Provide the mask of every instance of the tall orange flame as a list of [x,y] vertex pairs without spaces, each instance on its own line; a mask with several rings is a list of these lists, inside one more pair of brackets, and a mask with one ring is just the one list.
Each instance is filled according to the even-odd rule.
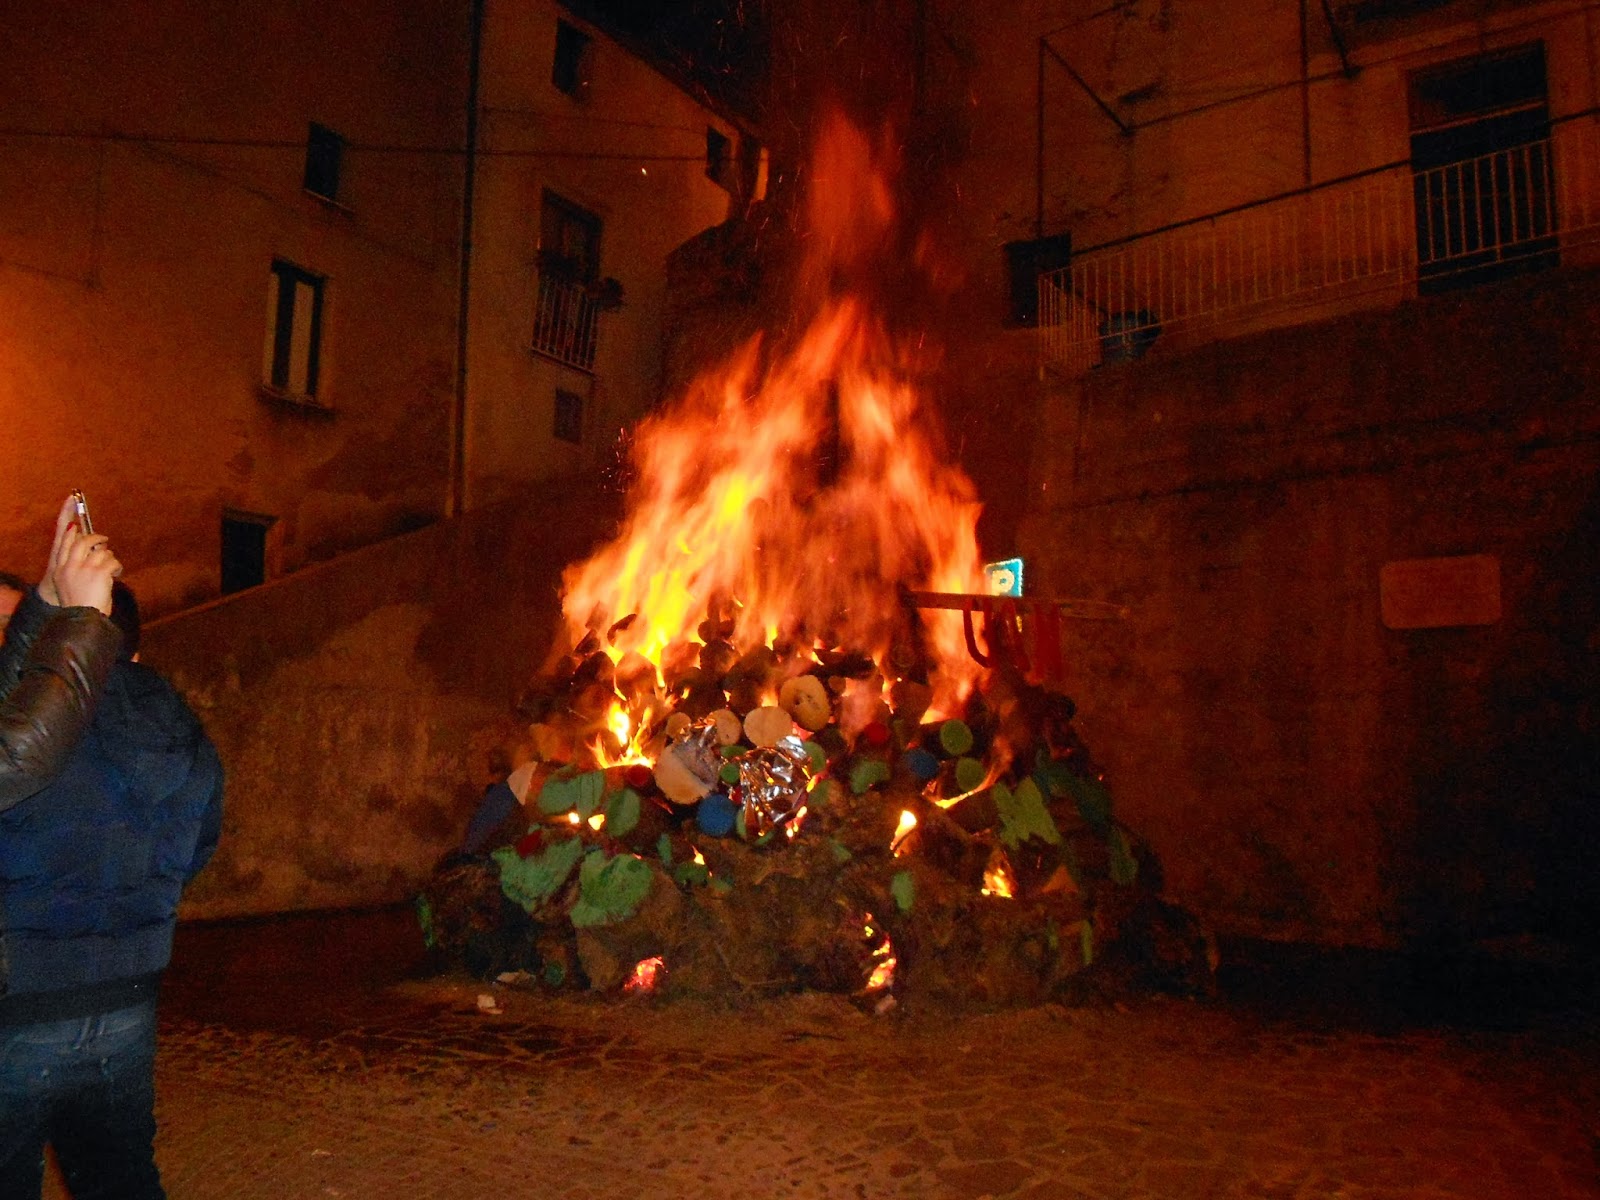
[[[792,345],[780,347],[758,336],[697,380],[676,403],[637,427],[633,451],[637,480],[619,537],[565,575],[564,610],[574,639],[635,612],[639,616],[613,643],[613,656],[635,651],[659,666],[669,648],[693,639],[698,624],[714,610],[733,619],[735,644],[744,649],[783,631],[882,656],[906,623],[899,590],[981,591],[981,563],[974,530],[980,506],[968,477],[936,452],[932,417],[911,383],[910,359],[856,295],[815,300],[816,315]],[[865,247],[880,246],[893,212],[890,190],[859,131],[836,119],[826,130],[816,156],[809,211],[819,253],[858,261]],[[970,689],[978,673],[965,648],[958,615],[928,614],[936,709],[954,708]],[[813,265],[802,277],[820,281],[826,273]]]

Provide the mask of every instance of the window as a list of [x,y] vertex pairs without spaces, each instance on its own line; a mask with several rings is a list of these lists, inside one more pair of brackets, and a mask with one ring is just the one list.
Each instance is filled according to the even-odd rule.
[[589,83],[588,73],[590,37],[569,23],[558,20],[551,82],[560,91],[575,98],[581,98],[586,94]]
[[731,135],[709,125],[706,131],[706,149],[705,170],[707,177],[743,203],[755,203],[765,198],[768,164],[767,150],[754,138],[746,134]]
[[542,273],[559,275],[571,282],[593,283],[599,275],[599,254],[602,223],[598,216],[547,190],[542,197],[539,263]]
[[229,594],[262,584],[266,579],[268,534],[278,519],[270,516],[225,510],[222,518],[221,533],[221,593]]
[[708,127],[706,133],[706,176],[725,189],[732,191],[734,184],[732,146],[731,139],[713,127]]
[[1341,0],[1333,5],[1332,17],[1336,22],[1360,24],[1386,20],[1415,17],[1445,6],[1452,0]]
[[605,304],[605,290],[599,278],[601,224],[600,217],[550,192],[544,192],[541,214],[541,235],[538,256],[539,275],[532,344],[533,351],[585,371],[592,369],[596,353],[597,315]]
[[341,136],[325,126],[310,123],[304,177],[304,189],[313,195],[331,202],[338,202],[342,155],[345,143]]
[[558,389],[555,394],[554,425],[554,435],[557,439],[576,444],[582,441],[582,424],[584,400],[579,393]]
[[280,395],[306,400],[315,397],[318,385],[322,308],[325,279],[283,260],[274,260],[269,277],[267,328],[263,360],[263,383]]
[[1071,233],[1063,233],[1030,240],[1005,243],[1003,247],[1006,259],[1008,286],[1008,311],[1006,323],[1009,327],[1037,327],[1040,276],[1067,266],[1071,263]]
[[1413,74],[1408,90],[1420,291],[1436,291],[1552,266],[1558,260],[1544,50],[1537,44],[1502,53],[1450,63]]

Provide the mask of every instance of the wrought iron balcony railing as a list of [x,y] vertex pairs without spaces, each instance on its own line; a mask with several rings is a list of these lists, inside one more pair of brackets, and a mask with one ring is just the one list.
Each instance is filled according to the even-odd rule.
[[549,273],[540,272],[531,346],[535,352],[582,371],[593,370],[597,347],[599,301],[590,295],[585,285],[565,280]]
[[1600,127],[1591,113],[1580,120],[1553,123],[1551,136],[1423,171],[1402,163],[1075,253],[1070,265],[1039,278],[1040,331],[1046,364],[1074,373],[1108,362],[1138,357],[1160,338],[1191,344],[1239,332],[1396,301],[1409,295],[1550,265],[1563,258],[1585,258],[1583,248],[1600,242]]

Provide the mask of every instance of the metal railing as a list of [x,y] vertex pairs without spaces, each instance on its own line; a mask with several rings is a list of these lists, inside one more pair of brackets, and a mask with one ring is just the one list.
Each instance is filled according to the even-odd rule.
[[1285,323],[1303,309],[1329,313],[1554,263],[1561,254],[1598,239],[1600,232],[1600,129],[1588,115],[1584,120],[1556,124],[1550,137],[1425,170],[1399,164],[1077,253],[1069,266],[1039,277],[1040,331],[1046,363],[1073,372],[1142,355],[1158,339],[1205,340],[1254,326]]
[[540,273],[531,345],[534,352],[583,371],[591,371],[596,357],[599,303],[583,284],[568,281],[547,273]]

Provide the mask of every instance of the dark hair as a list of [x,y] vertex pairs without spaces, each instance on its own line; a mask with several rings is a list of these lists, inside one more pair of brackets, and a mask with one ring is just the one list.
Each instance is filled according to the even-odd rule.
[[132,589],[120,579],[113,581],[110,620],[122,631],[122,642],[119,656],[124,660],[130,659],[139,652],[141,633],[141,621],[138,603]]
[[18,592],[24,595],[28,594],[33,586],[19,576],[10,572],[0,571],[0,587]]

